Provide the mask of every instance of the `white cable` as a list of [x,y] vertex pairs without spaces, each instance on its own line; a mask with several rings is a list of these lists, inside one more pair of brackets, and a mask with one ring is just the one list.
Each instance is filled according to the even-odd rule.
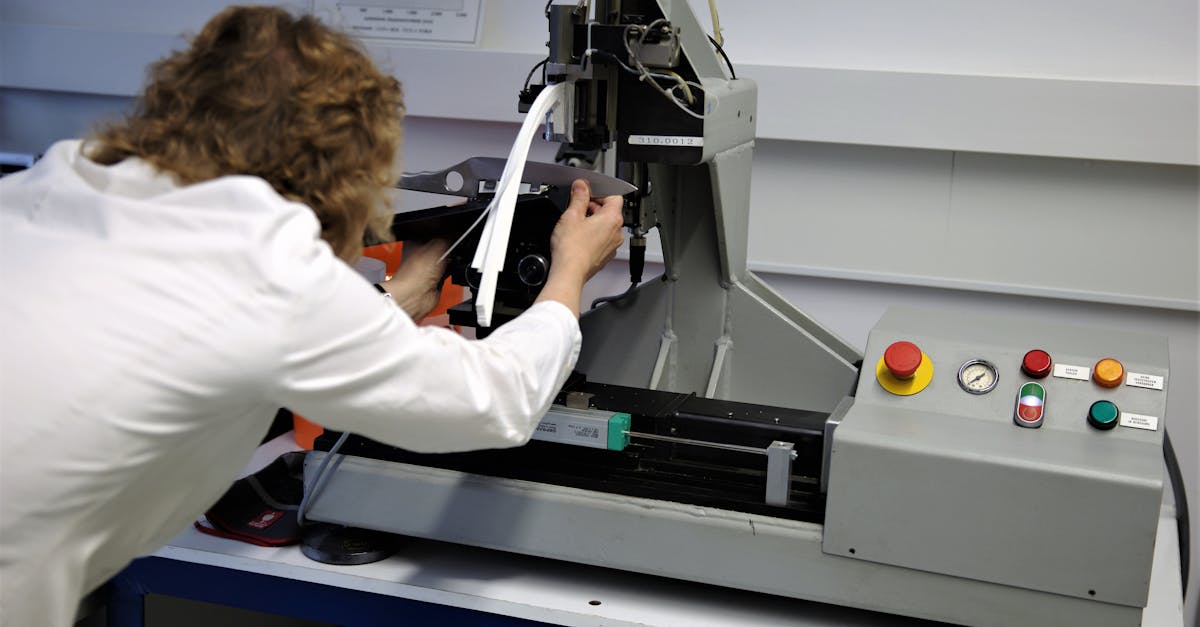
[[[301,502],[297,511],[297,520],[300,525],[305,525],[305,515],[311,506],[312,500],[323,486],[323,482],[340,464],[342,458],[336,455],[349,436],[349,432],[344,432],[329,450],[313,475],[312,481],[302,495]],[[329,462],[335,458],[339,461],[330,469]]]
[[[675,77],[651,72],[634,52],[630,44],[630,32],[640,32],[637,41],[640,51],[649,32],[661,23],[669,23],[664,17],[655,20],[646,26],[631,24],[624,29],[623,42],[627,53],[637,69],[640,81],[647,83],[662,94],[678,108],[688,115],[697,119],[704,120],[708,112],[698,114],[690,109],[686,104],[654,80],[655,76],[676,80]],[[674,40],[675,50],[672,55],[677,52],[679,43],[677,36]],[[703,91],[703,87],[691,82],[683,81],[690,85],[694,85]],[[715,97],[713,105],[717,104]]]
[[723,35],[720,26],[716,4],[716,0],[709,0],[709,4],[713,30],[713,37],[719,46],[724,47],[724,42]]
[[439,257],[438,261],[439,263],[447,258],[456,248],[460,244],[466,239],[470,232],[472,232],[488,214],[490,209],[490,204],[489,207],[485,208],[475,220],[452,245],[450,245],[444,253]]

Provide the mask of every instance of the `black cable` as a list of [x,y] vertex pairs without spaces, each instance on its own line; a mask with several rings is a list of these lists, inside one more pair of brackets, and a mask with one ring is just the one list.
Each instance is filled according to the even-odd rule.
[[636,238],[630,244],[630,274],[631,284],[629,288],[620,294],[597,298],[591,304],[590,308],[594,309],[601,304],[620,301],[631,295],[641,281],[644,269],[646,248],[644,238]]
[[638,283],[631,283],[630,288],[619,294],[597,298],[592,301],[590,308],[593,309],[597,308],[599,305],[611,302],[621,301],[631,295],[638,285]]
[[[608,59],[619,66],[625,71],[635,76],[640,76],[641,73],[625,64],[618,56],[610,52],[598,49],[593,49],[591,53]],[[586,69],[587,58],[585,56],[584,63],[584,68]]]
[[1181,577],[1184,598],[1186,598],[1188,588],[1190,560],[1190,540],[1189,513],[1186,492],[1180,467],[1168,432],[1164,430],[1163,454],[1174,495],[1176,513],[1177,531],[1179,542]]
[[533,75],[539,67],[544,68],[548,62],[550,58],[546,58],[534,65],[528,73],[523,86],[523,90],[527,90]]
[[710,35],[707,35],[709,40],[716,50],[725,61],[729,70],[731,75],[731,79],[737,79],[732,63],[721,45]]

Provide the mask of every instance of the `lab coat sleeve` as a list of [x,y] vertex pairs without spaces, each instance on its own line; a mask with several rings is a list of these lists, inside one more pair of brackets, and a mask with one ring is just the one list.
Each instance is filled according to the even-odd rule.
[[398,307],[331,254],[322,242],[295,271],[303,275],[284,333],[277,403],[331,429],[356,433],[417,452],[446,452],[517,446],[526,443],[576,362],[582,338],[576,318],[564,305],[554,302],[539,303],[483,340],[469,340],[444,328],[418,326]]

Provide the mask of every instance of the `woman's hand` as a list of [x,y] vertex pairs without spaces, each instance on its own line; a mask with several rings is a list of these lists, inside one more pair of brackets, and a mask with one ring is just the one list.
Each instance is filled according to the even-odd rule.
[[401,265],[391,279],[381,284],[404,311],[416,322],[425,317],[437,305],[445,273],[445,260],[441,259],[448,247],[447,241],[438,239],[427,242],[404,242],[402,252]]
[[623,199],[619,196],[611,196],[601,199],[591,199],[589,185],[583,180],[577,180],[573,183],[570,203],[558,221],[551,238],[552,259],[549,277],[537,300],[554,300],[566,305],[578,318],[582,285],[612,259],[623,240],[621,229],[623,225]]

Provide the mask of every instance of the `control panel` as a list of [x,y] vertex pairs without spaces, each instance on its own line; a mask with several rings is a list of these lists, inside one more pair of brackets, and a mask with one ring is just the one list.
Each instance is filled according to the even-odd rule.
[[[1048,350],[1033,347],[1016,360],[1013,347],[979,346],[974,356],[966,358],[955,367],[953,359],[962,355],[961,350],[946,349],[951,361],[938,369],[946,372],[946,378],[953,377],[962,392],[980,396],[992,393],[999,387],[1002,392],[1016,389],[1011,418],[1015,425],[1027,428],[1040,428],[1050,407],[1046,387],[1065,391],[1064,406],[1056,407],[1055,413],[1067,422],[1074,418],[1100,431],[1108,431],[1118,426],[1153,431],[1158,431],[1163,405],[1166,377],[1151,366],[1155,372],[1137,372],[1126,370],[1124,363],[1116,357],[1093,357],[1069,353],[1058,353],[1069,363],[1057,361]],[[934,359],[910,339],[896,339],[886,346],[876,364],[875,376],[880,388],[896,396],[911,396],[923,392],[933,381]],[[974,400],[971,408],[983,418],[990,417],[995,404]],[[1002,376],[1014,385],[999,386]],[[1077,382],[1092,382],[1092,386],[1080,386]],[[1118,398],[1127,408],[1123,411],[1117,403]],[[1140,350],[1130,357],[1140,357]],[[939,404],[943,399],[933,398]]]
[[1151,335],[1019,319],[894,308],[888,311],[871,333],[855,398],[832,436],[823,549],[827,553],[1130,606],[1145,606],[1162,486],[1162,437],[1169,380],[1166,338]]

